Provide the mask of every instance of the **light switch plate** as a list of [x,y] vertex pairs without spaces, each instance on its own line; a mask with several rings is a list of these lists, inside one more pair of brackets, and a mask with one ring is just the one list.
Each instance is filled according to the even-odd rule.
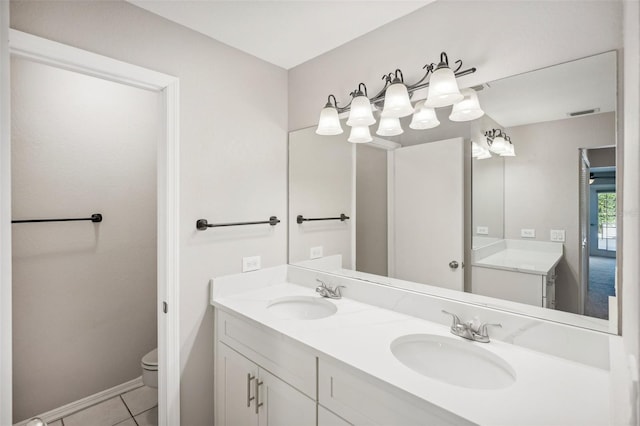
[[259,256],[253,256],[249,257],[243,257],[242,272],[248,272],[258,270],[261,268],[261,257]]
[[478,226],[476,230],[476,234],[479,235],[488,235],[489,233],[489,228],[485,226]]
[[536,235],[535,230],[536,229],[521,229],[521,237],[524,238],[535,238]]
[[565,230],[561,230],[553,229],[550,232],[550,241],[555,242],[565,242]]
[[323,246],[317,246],[315,247],[311,247],[310,252],[310,259],[315,259],[323,257]]

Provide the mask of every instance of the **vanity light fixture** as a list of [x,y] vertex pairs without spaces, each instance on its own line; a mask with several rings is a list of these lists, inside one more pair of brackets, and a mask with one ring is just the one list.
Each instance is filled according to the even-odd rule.
[[[452,105],[463,100],[463,95],[461,94],[457,84],[454,71],[449,67],[448,58],[445,52],[442,52],[440,56],[440,62],[431,75],[428,95],[425,104],[430,107],[443,107]],[[459,65],[456,71],[458,71],[462,65],[462,61],[456,61]]]
[[515,149],[511,141],[510,137],[506,135],[504,131],[500,129],[493,129],[484,133],[486,138],[488,147],[490,151],[501,156],[515,156]]
[[412,118],[412,120],[409,126],[412,129],[420,130],[433,128],[438,126],[440,123],[436,115],[435,109],[424,106],[425,101],[423,100],[417,103],[415,107],[415,112]]
[[[348,120],[347,120],[346,124],[350,126],[368,126],[375,124],[376,120],[373,116],[371,105],[367,93],[367,89],[365,83],[360,83],[357,90],[352,93],[352,97],[351,108]],[[364,87],[364,92],[360,89]]]
[[350,134],[348,138],[348,142],[355,143],[365,143],[370,142],[373,140],[370,133],[369,126],[352,126]]
[[[479,105],[477,95],[473,89],[459,90],[456,78],[474,73],[477,68],[462,69],[462,61],[458,59],[454,70],[449,67],[447,53],[441,52],[439,64],[430,63],[424,66],[425,75],[415,83],[410,85],[406,84],[401,70],[397,69],[392,73],[385,74],[382,78],[385,83],[382,89],[369,99],[365,83],[360,83],[357,89],[350,94],[352,99],[348,105],[339,106],[334,95],[329,95],[328,101],[321,113],[316,133],[322,135],[334,135],[342,133],[338,115],[350,111],[347,125],[352,126],[350,142],[367,142],[371,140],[370,134],[360,127],[373,125],[376,121],[371,111],[383,105],[381,119],[392,118],[398,119],[413,114],[410,129],[430,129],[440,124],[433,108],[452,105],[460,102],[461,106],[455,106],[450,116],[451,121],[468,121],[478,118],[484,114]],[[402,133],[402,129],[395,121],[385,120],[386,124],[380,123],[377,131],[379,135],[389,136]],[[415,91],[429,87],[427,99],[417,103],[414,110],[410,98]]]
[[[329,95],[327,103],[321,112],[318,126],[316,133],[320,135],[337,135],[343,133],[338,114],[337,102],[334,95]],[[333,98],[333,105],[331,101]]]
[[377,135],[384,136],[394,136],[402,134],[404,132],[401,126],[399,118],[391,117],[386,117],[383,115],[380,120],[379,126],[376,132]]
[[450,121],[461,122],[473,120],[481,117],[486,113],[481,109],[476,91],[471,88],[466,88],[459,91],[463,95],[463,99],[457,103],[453,105],[452,111],[449,117]]
[[399,118],[407,116],[414,112],[414,108],[412,107],[407,87],[404,83],[403,75],[401,69],[395,69],[395,75],[391,73],[384,77],[388,84],[391,82],[385,93],[384,106],[381,116],[384,117]]

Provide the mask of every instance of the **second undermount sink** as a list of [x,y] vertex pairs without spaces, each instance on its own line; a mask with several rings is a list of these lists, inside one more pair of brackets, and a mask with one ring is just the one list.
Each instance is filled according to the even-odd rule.
[[397,338],[391,343],[390,348],[394,356],[406,366],[419,374],[457,386],[474,389],[499,389],[507,387],[515,382],[516,374],[512,367],[503,359],[489,351],[478,346],[480,344],[461,339],[429,334],[413,334]]
[[335,304],[325,299],[319,297],[305,296],[293,296],[280,298],[273,301],[268,304],[267,309],[272,313],[280,318],[287,319],[297,319],[308,320],[324,318],[332,315],[337,312],[337,308]]

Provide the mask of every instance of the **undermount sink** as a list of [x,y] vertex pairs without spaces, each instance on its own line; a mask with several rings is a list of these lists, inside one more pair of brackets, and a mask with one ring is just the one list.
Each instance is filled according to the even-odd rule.
[[323,298],[310,296],[294,296],[280,298],[273,301],[268,304],[267,309],[272,313],[282,319],[298,319],[307,320],[324,318],[332,315],[337,312],[337,308],[335,304]]
[[499,389],[507,387],[515,382],[516,373],[508,363],[498,356],[489,351],[478,346],[480,344],[470,341],[442,336],[426,334],[414,334],[400,337],[394,340],[390,345],[391,351],[395,357],[407,367],[422,375],[457,386],[474,389]]

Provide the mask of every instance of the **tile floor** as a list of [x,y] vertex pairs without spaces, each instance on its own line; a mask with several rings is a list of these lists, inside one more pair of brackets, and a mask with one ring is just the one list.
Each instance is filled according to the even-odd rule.
[[157,426],[157,389],[143,386],[127,392],[81,411],[74,413],[48,425],[51,426]]

